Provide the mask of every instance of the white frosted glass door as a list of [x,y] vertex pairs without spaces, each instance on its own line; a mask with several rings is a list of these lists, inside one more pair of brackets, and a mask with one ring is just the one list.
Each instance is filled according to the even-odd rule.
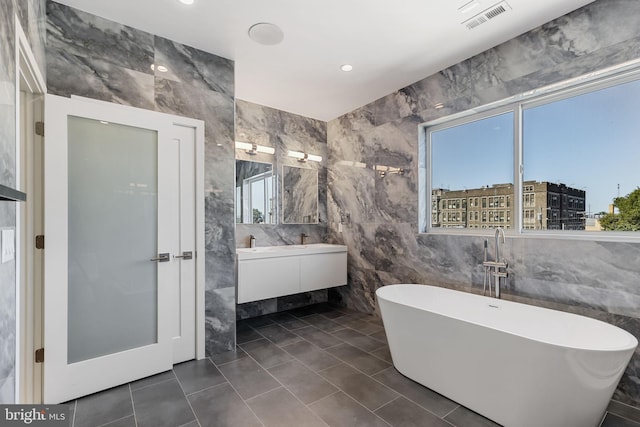
[[149,260],[158,253],[158,181],[158,131],[73,116],[68,116],[68,123],[68,291],[68,364],[152,344],[157,342],[157,297],[157,264]]
[[173,122],[163,114],[112,104],[47,95],[45,102],[46,139],[45,144],[45,227],[44,340],[45,352],[44,375],[44,403],[59,403],[171,369],[172,361],[171,313],[173,309],[170,295],[173,286],[178,286],[180,262],[173,258],[179,246],[175,230],[179,228],[180,189],[175,182],[179,169],[172,132]]

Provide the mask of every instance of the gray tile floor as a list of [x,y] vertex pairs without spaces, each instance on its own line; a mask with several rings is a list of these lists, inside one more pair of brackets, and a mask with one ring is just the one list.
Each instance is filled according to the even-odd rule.
[[[176,365],[173,370],[70,402],[74,427],[210,427],[232,426],[236,427],[269,426],[282,427],[321,426],[403,427],[424,426],[489,427],[497,424],[404,377],[393,368],[382,325],[379,318],[322,304],[238,322],[237,332],[238,350],[199,360]],[[613,401],[601,427],[640,427],[639,410]]]

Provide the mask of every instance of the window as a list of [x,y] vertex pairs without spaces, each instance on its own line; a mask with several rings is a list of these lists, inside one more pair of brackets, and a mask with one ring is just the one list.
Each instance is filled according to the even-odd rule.
[[526,207],[534,207],[535,205],[535,193],[531,194],[526,194],[524,195],[523,206]]
[[[584,83],[553,92],[546,88],[512,98],[519,100],[496,103],[499,107],[492,110],[479,107],[467,115],[461,114],[449,122],[441,120],[432,125],[425,125],[428,191],[422,193],[429,195],[439,191],[460,197],[456,192],[465,192],[470,207],[481,207],[480,218],[484,229],[499,226],[528,230],[554,230],[605,231],[640,230],[640,221],[628,212],[640,208],[636,206],[624,212],[627,205],[621,202],[640,199],[640,170],[637,166],[640,150],[637,137],[640,133],[640,69],[611,77],[583,78]],[[514,164],[514,153],[521,153],[522,165]],[[521,216],[512,210],[517,206],[523,211]],[[620,206],[612,207],[616,199]],[[466,209],[465,198],[461,206]]]

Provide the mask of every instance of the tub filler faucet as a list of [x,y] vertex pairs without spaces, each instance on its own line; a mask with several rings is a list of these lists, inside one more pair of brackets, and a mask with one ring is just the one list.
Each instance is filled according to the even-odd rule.
[[308,237],[310,237],[304,233],[301,233],[301,245],[305,245]]
[[489,291],[489,296],[492,296],[492,285],[495,290],[495,297],[500,299],[500,289],[501,279],[507,280],[508,274],[507,270],[508,264],[505,260],[501,260],[501,251],[500,240],[502,240],[502,244],[506,244],[506,239],[504,229],[500,227],[495,229],[494,241],[495,239],[494,256],[494,260],[492,261],[488,260],[487,254],[488,246],[488,242],[485,238],[484,245],[484,259],[483,263],[484,271],[484,278],[483,295],[486,295],[487,287]]

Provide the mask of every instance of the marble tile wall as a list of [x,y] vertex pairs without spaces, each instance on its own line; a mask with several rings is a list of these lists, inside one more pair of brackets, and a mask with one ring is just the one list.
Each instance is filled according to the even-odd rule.
[[[598,0],[585,7],[393,93],[328,123],[329,172],[328,219],[330,241],[349,245],[349,286],[340,289],[338,299],[350,308],[368,312],[375,311],[375,289],[391,283],[418,283],[439,285],[477,293],[482,286],[483,237],[418,234],[418,170],[425,165],[418,157],[418,124],[613,65],[640,58],[640,28],[633,19],[640,15],[640,2],[633,0]],[[640,244],[511,238],[506,241],[506,255],[510,261],[510,280],[504,297],[534,304],[588,315],[621,326],[640,338]],[[640,407],[640,352],[636,352],[613,398]],[[387,175],[383,178],[371,167],[377,164],[405,169],[405,175]],[[439,110],[433,107],[442,102],[445,107]]]
[[[45,72],[45,54],[44,50],[45,30],[45,0],[0,0],[0,184],[14,188],[18,186],[16,178],[16,130],[15,126],[16,114],[15,86],[16,82],[15,63],[15,17],[17,17],[26,36],[41,72]],[[0,404],[15,402],[16,314],[16,260],[0,264]],[[16,228],[16,204],[12,202],[0,202],[0,228]]]
[[[76,95],[199,119],[205,121],[205,214],[206,348],[208,354],[235,348],[235,299],[234,173],[234,62],[229,60],[117,23],[48,0],[47,5],[47,84],[49,93],[62,96]],[[166,66],[169,71],[163,74],[150,68],[153,63]]]
[[[255,236],[257,246],[269,246],[299,244],[303,233],[309,236],[307,243],[327,242],[327,126],[325,122],[301,116],[237,99],[236,104],[236,141],[254,143],[275,148],[276,152],[272,155],[259,153],[252,156],[241,150],[236,151],[236,159],[272,163],[278,176],[277,187],[282,188],[281,174],[283,166],[300,167],[298,160],[286,156],[289,150],[305,152],[322,156],[323,162],[307,162],[304,167],[317,171],[318,179],[318,224],[283,224],[281,213],[277,224],[236,224],[236,247],[249,247],[249,235]],[[325,290],[237,305],[237,318],[247,318],[275,312],[319,302],[326,302],[328,297]],[[278,212],[282,212],[282,199],[278,196]]]

